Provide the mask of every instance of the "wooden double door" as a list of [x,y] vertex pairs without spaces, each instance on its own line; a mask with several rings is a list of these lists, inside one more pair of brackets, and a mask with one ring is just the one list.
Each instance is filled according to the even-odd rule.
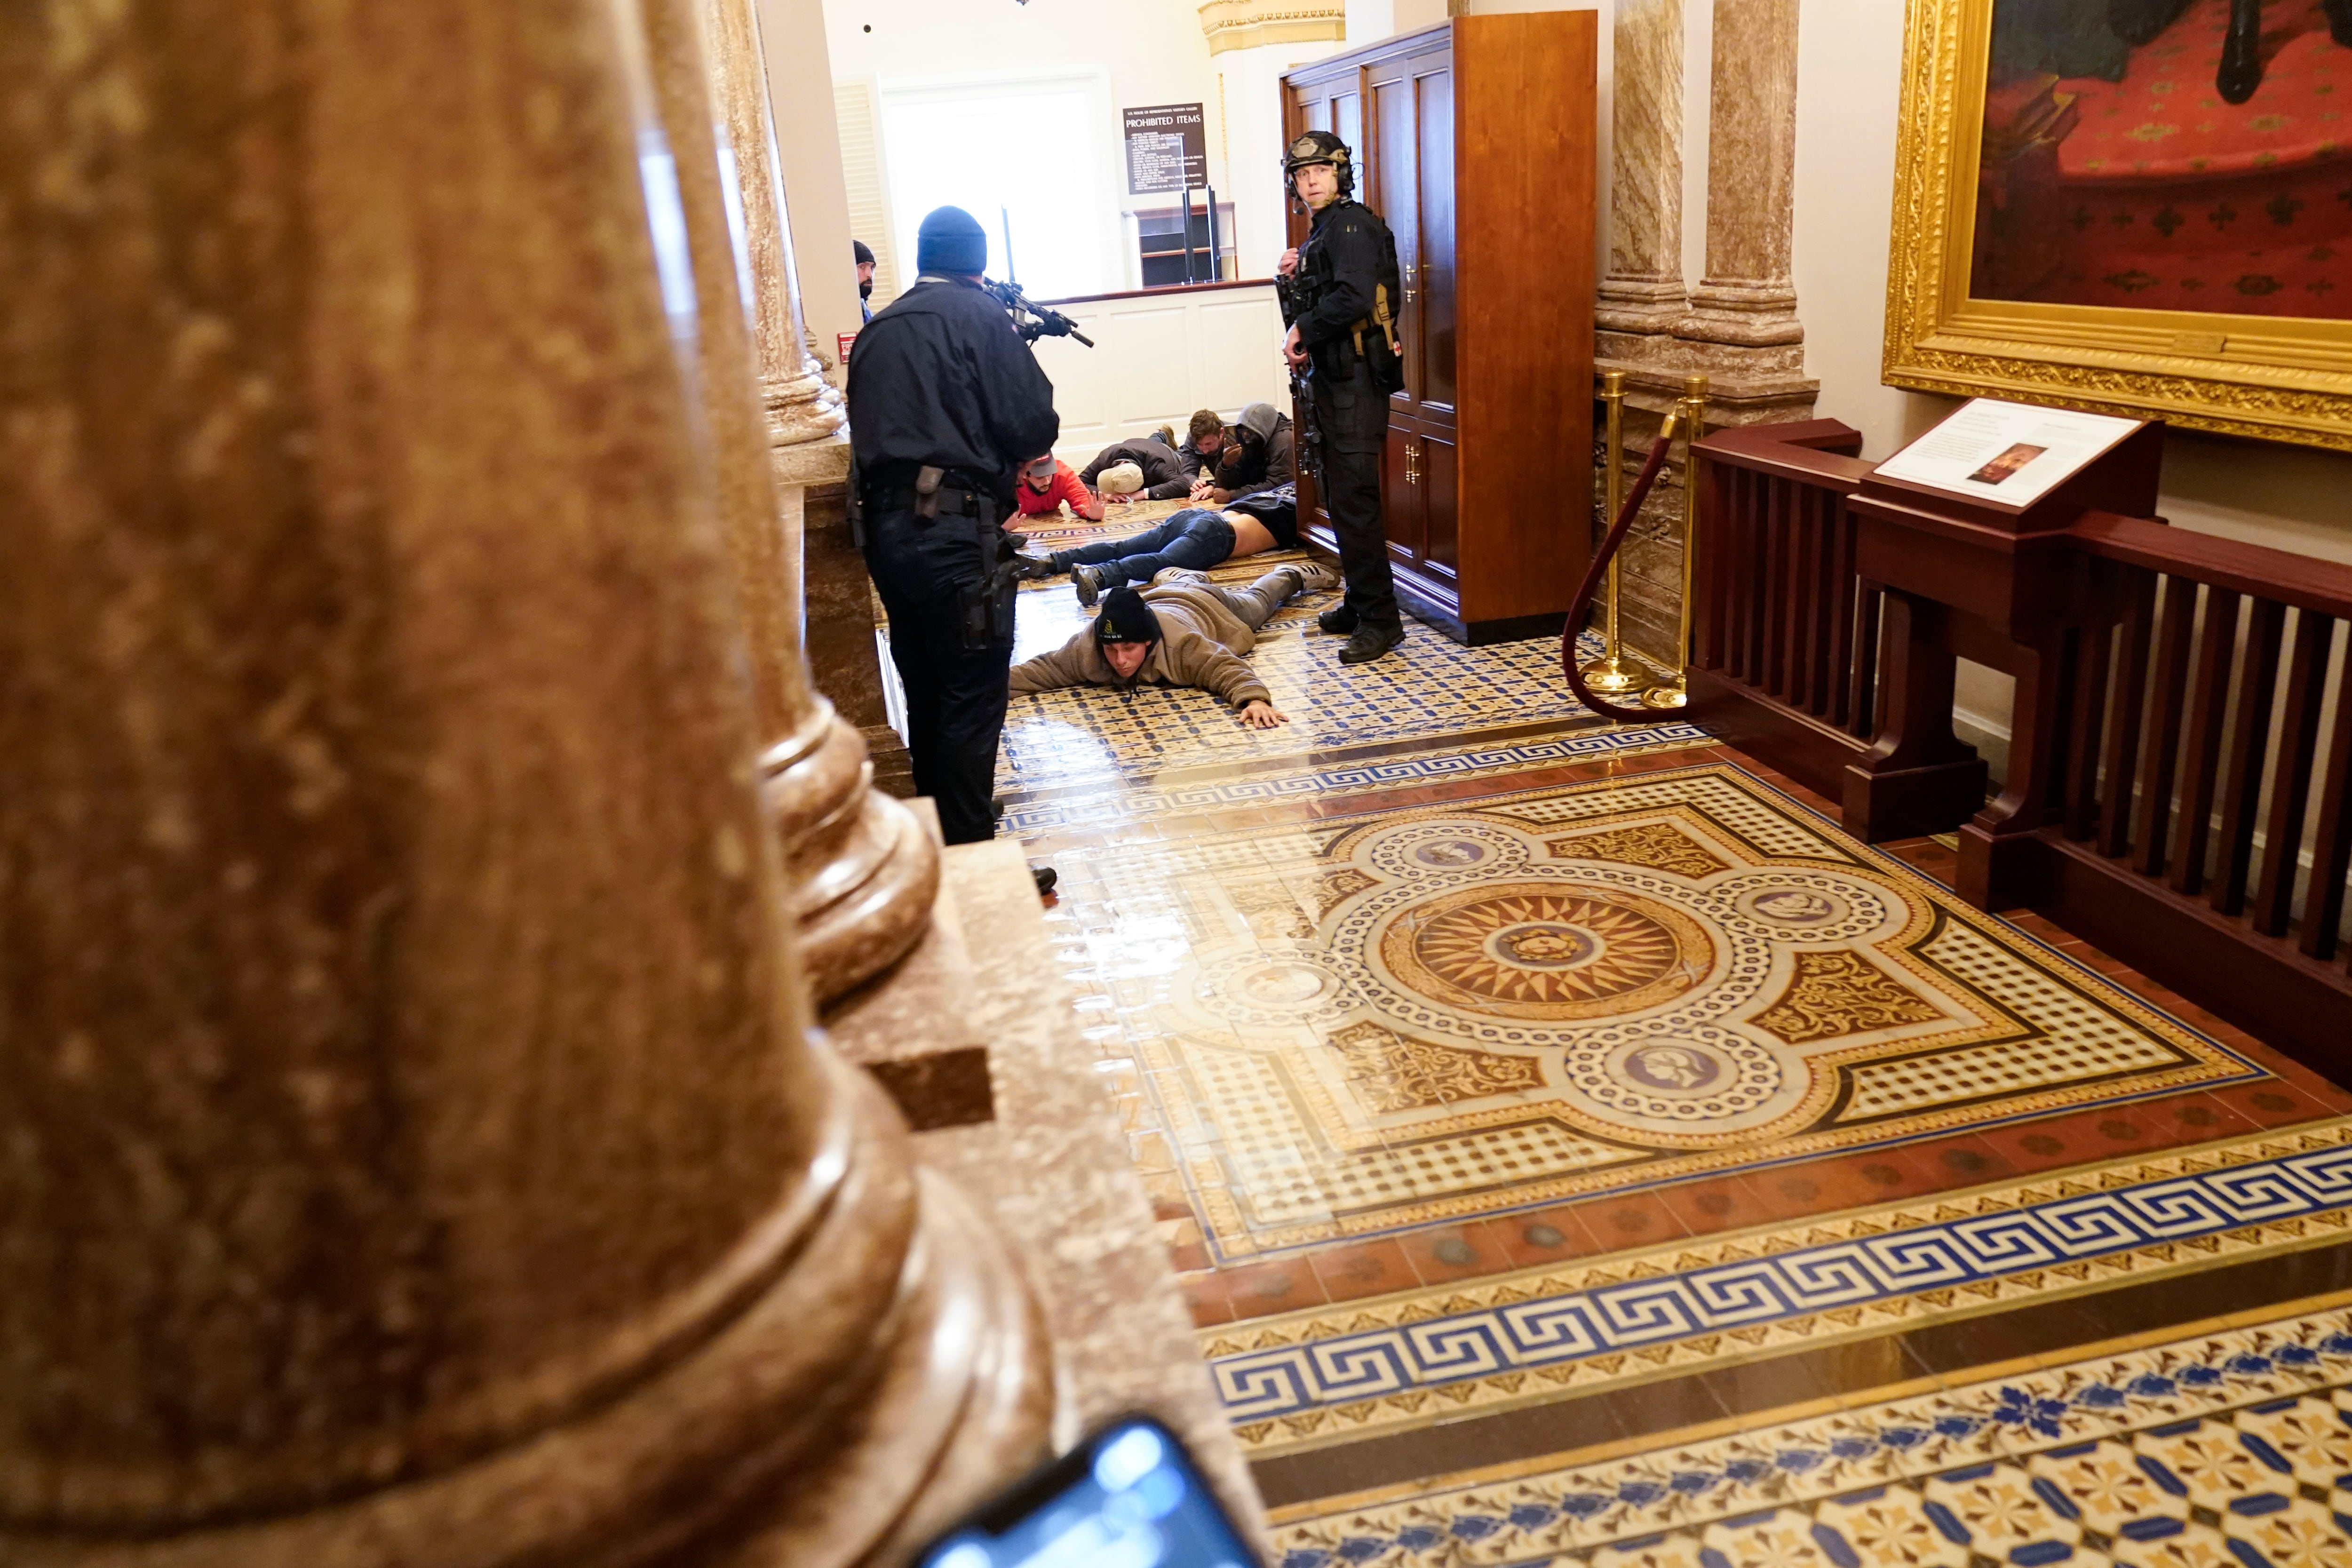
[[[1327,79],[1300,80],[1292,91],[1289,136],[1312,128],[1335,132],[1357,152],[1360,198],[1387,220],[1396,238],[1403,297],[1396,302],[1404,363],[1405,388],[1391,397],[1382,460],[1384,521],[1391,564],[1445,608],[1459,614],[1459,442],[1455,371],[1454,79],[1450,37],[1423,35],[1412,47],[1370,59]],[[1305,237],[1308,220],[1293,214],[1293,244]],[[1328,516],[1318,504],[1309,524],[1328,532]]]
[[[1537,12],[1466,17],[1297,68],[1284,79],[1286,135],[1329,129],[1357,150],[1360,196],[1389,223],[1398,243],[1404,386],[1389,400],[1382,484],[1388,548],[1403,608],[1460,640],[1478,644],[1558,630],[1590,552],[1596,21],[1593,12]],[[1304,517],[1310,539],[1331,544],[1328,521],[1310,505]],[[1307,232],[1304,215],[1292,215],[1293,244]]]

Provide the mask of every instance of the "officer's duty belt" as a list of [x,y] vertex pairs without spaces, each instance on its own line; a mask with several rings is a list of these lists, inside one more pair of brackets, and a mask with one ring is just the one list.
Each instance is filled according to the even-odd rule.
[[[997,513],[994,499],[976,491],[942,487],[935,495],[937,513],[943,516],[964,516],[993,519]],[[882,487],[869,492],[866,504],[868,513],[880,514],[916,511],[920,497],[912,486]]]

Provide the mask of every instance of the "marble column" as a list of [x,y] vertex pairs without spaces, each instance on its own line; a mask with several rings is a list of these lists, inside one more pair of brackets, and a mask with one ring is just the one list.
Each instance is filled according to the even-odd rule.
[[1687,311],[1683,267],[1682,184],[1684,12],[1682,0],[1620,0],[1614,19],[1612,88],[1612,149],[1609,268],[1598,290],[1599,357],[1614,360],[1651,358],[1658,345],[1671,345],[1673,331]]
[[[0,249],[13,326],[0,342],[0,1560],[26,1568],[511,1568],[553,1563],[845,1565],[887,1555],[1045,1447],[1048,1352],[1012,1265],[957,1193],[915,1165],[903,1128],[863,1078],[814,1044],[754,773],[755,693],[689,366],[701,324],[677,195],[712,143],[672,147],[654,110],[646,44],[626,0],[415,0],[393,7],[158,0],[0,14]],[[657,4],[649,21],[674,61],[682,26]]]
[[840,435],[846,425],[841,393],[827,383],[807,346],[755,0],[705,0],[703,14],[711,83],[723,138],[731,149],[741,208],[741,238],[747,256],[760,374],[772,444],[785,446]]
[[1715,0],[1712,60],[1706,276],[1691,295],[1691,313],[1676,331],[1685,339],[1733,352],[1711,356],[1723,370],[1748,375],[1802,375],[1803,359],[1792,264],[1799,0]]
[[[765,471],[744,485],[759,493],[730,522],[746,574],[772,586],[775,613],[755,618],[752,653],[772,697],[761,712],[763,786],[784,853],[789,896],[800,924],[804,963],[820,999],[835,999],[897,963],[920,935],[929,918],[940,877],[937,847],[906,805],[875,790],[867,741],[814,689],[805,649],[803,563],[806,487],[844,477],[848,461],[839,399],[805,353],[754,0],[699,0],[708,75],[700,101],[716,115],[730,194],[714,188],[698,253],[711,258],[706,287],[740,309],[747,279],[753,360],[766,410]],[[732,195],[739,216],[733,224],[719,198]]]

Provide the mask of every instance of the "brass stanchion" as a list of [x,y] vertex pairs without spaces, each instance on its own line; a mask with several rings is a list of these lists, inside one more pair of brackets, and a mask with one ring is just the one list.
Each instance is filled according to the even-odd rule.
[[1677,637],[1673,655],[1674,673],[1672,680],[1644,692],[1641,701],[1651,710],[1678,710],[1688,703],[1687,677],[1693,626],[1693,583],[1699,502],[1695,448],[1704,433],[1703,423],[1710,381],[1705,374],[1686,376],[1683,395],[1677,405],[1685,433],[1684,475],[1685,495],[1681,587]]
[[[1579,673],[1592,690],[1603,693],[1629,692],[1641,685],[1643,677],[1624,665],[1620,630],[1621,565],[1618,556],[1612,556],[1608,568],[1603,657],[1580,667]],[[1601,399],[1605,405],[1604,476],[1604,520],[1613,522],[1622,505],[1625,374],[1611,371],[1603,375]]]

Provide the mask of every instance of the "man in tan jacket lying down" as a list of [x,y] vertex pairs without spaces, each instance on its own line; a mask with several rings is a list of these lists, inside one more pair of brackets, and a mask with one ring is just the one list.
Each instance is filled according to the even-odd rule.
[[1129,689],[1141,682],[1208,689],[1236,710],[1244,724],[1268,729],[1288,721],[1271,705],[1270,693],[1241,656],[1254,649],[1257,631],[1285,601],[1305,589],[1335,586],[1337,576],[1321,565],[1288,564],[1268,573],[1244,590],[1224,590],[1200,574],[1170,568],[1141,592],[1123,585],[1106,594],[1099,615],[1059,648],[1016,665],[1010,673],[1013,696],[1087,684]]

